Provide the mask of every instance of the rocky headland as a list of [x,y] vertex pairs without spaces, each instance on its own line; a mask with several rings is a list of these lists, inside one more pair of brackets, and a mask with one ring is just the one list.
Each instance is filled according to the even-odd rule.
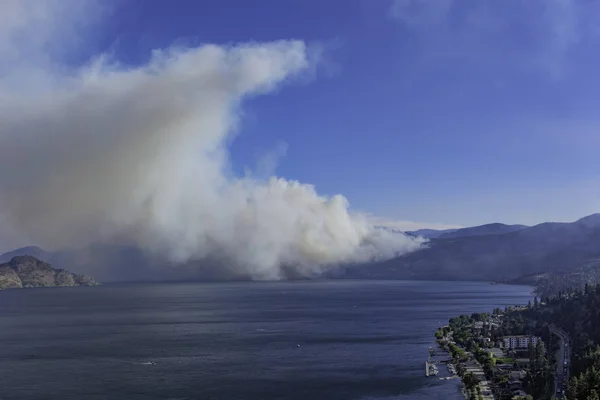
[[0,265],[0,289],[40,287],[62,287],[85,286],[96,286],[100,284],[92,278],[87,276],[75,274],[65,270],[52,268],[51,265],[32,256],[15,256],[8,262]]

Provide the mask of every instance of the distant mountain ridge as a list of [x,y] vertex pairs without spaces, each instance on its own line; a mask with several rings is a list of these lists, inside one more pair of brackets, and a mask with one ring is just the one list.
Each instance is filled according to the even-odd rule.
[[455,238],[459,237],[483,235],[508,233],[526,228],[528,227],[524,225],[508,225],[500,223],[492,223],[478,226],[454,229],[441,230],[427,229],[423,229],[406,232],[413,236],[419,236],[432,239],[439,238]]
[[528,227],[519,225],[490,224],[477,227],[462,229],[430,239],[427,247],[394,259],[365,268],[349,268],[346,272],[348,277],[361,278],[396,279],[480,280],[513,281],[545,273],[566,274],[597,261],[600,257],[600,214],[594,214],[570,223],[558,223],[550,222]]

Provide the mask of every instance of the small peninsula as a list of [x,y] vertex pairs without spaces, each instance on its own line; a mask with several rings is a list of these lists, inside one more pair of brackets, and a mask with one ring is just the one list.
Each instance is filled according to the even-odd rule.
[[32,256],[25,255],[13,257],[9,262],[0,265],[0,289],[43,287],[62,287],[85,286],[96,286],[100,284],[89,276],[78,275],[62,269],[53,269],[51,265]]

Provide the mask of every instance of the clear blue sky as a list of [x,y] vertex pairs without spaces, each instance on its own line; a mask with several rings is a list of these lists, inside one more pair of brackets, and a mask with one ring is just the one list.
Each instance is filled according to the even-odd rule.
[[230,150],[234,169],[240,173],[284,142],[288,153],[278,161],[276,174],[316,185],[318,191],[327,194],[343,193],[353,208],[390,219],[432,224],[473,225],[496,221],[531,224],[549,220],[568,221],[600,210],[600,131],[600,2],[577,0],[498,1],[406,0],[206,0],[150,1],[116,1],[108,20],[82,53],[81,58],[109,49],[122,61],[134,64],[145,61],[153,48],[167,47],[178,40],[187,43],[227,43],[298,38],[323,49],[322,59],[313,80],[285,87],[275,94],[254,99],[245,105],[243,125]]

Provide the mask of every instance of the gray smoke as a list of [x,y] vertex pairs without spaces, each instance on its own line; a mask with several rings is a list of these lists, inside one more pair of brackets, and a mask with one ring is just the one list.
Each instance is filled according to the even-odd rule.
[[69,68],[56,62],[56,52],[66,35],[59,27],[68,26],[67,1],[39,1],[44,7],[28,8],[34,2],[15,0],[0,4],[0,65],[0,190],[0,214],[15,240],[26,240],[55,250],[115,240],[133,244],[167,257],[176,263],[225,255],[229,267],[240,268],[257,279],[279,279],[282,265],[312,272],[328,266],[387,258],[418,248],[423,242],[373,227],[364,215],[349,213],[347,200],[342,196],[320,197],[312,186],[276,177],[264,179],[231,176],[227,148],[231,133],[239,129],[239,107],[250,97],[267,94],[313,70],[314,62],[305,43],[295,40],[225,46],[176,47],[154,51],[146,64],[134,67],[122,65],[104,54],[83,67]]

